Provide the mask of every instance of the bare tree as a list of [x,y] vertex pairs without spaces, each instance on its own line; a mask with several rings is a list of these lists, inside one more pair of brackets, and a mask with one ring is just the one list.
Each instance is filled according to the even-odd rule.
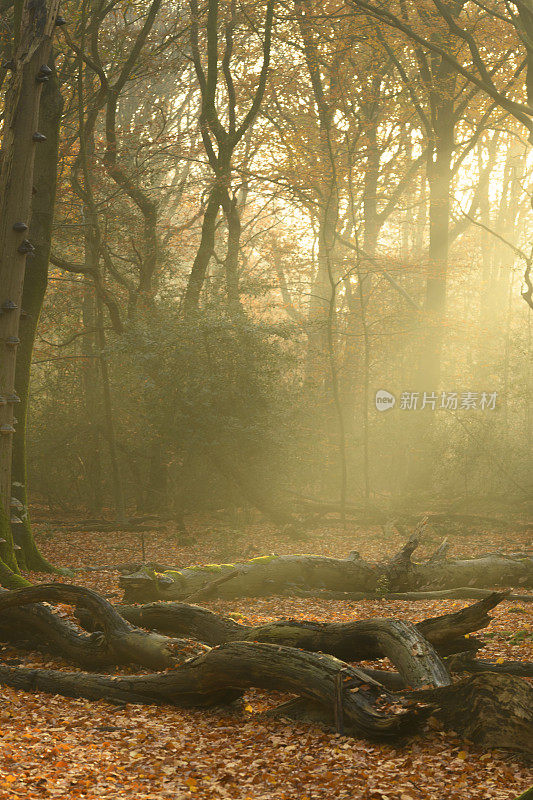
[[240,218],[237,197],[232,190],[232,156],[237,146],[256,119],[264,95],[269,69],[274,13],[274,0],[267,1],[262,47],[262,66],[250,106],[239,122],[238,115],[238,102],[231,65],[237,19],[237,8],[234,0],[229,5],[228,18],[225,24],[225,47],[222,57],[222,68],[227,106],[227,127],[222,120],[222,116],[217,107],[217,92],[221,89],[219,81],[219,0],[209,0],[205,27],[207,70],[203,64],[200,49],[200,13],[197,0],[191,0],[190,4],[192,19],[190,33],[190,41],[192,56],[201,94],[200,129],[205,150],[214,178],[209,194],[202,224],[201,240],[193,263],[183,301],[184,312],[187,316],[198,309],[200,295],[214,247],[218,210],[223,209],[228,227],[228,246],[225,264],[227,290],[230,309],[235,309],[239,302],[238,293],[238,261],[240,234]]

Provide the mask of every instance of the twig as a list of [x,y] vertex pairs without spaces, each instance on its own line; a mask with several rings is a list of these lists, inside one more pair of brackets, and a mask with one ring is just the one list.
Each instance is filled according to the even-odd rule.
[[524,260],[526,265],[523,278],[527,288],[521,292],[521,296],[529,306],[533,309],[533,284],[530,276],[533,263],[533,247],[530,255],[528,256],[523,251],[500,234],[480,221],[472,217],[466,212],[461,207],[461,211],[464,217],[474,224],[491,234],[514,251],[514,253]]
[[192,593],[184,597],[183,599],[189,601],[195,599],[200,599],[200,598],[210,594],[212,590],[241,574],[241,570],[235,570],[230,573],[219,578],[211,582]]

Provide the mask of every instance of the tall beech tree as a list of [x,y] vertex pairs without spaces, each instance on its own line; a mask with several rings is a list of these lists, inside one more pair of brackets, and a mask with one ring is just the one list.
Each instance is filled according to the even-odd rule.
[[58,153],[63,104],[56,71],[50,57],[49,64],[53,71],[48,82],[43,85],[39,117],[39,131],[46,136],[46,141],[40,144],[35,156],[31,221],[28,237],[35,248],[25,274],[22,299],[22,307],[26,313],[20,324],[21,340],[18,346],[15,379],[15,384],[20,400],[17,410],[18,426],[13,441],[12,476],[12,497],[19,501],[20,506],[13,509],[14,517],[12,528],[15,543],[22,549],[17,552],[17,560],[22,568],[46,571],[58,571],[43,557],[35,543],[30,523],[27,467],[27,419],[29,406],[31,361],[39,318],[46,290],[52,233],[57,177]]
[[0,405],[0,506],[2,543],[0,547],[0,581],[5,585],[14,587],[27,583],[20,575],[14,552],[9,520],[12,491],[12,464],[13,438],[16,433],[14,412],[19,400],[15,384],[17,352],[24,280],[27,256],[34,251],[34,245],[25,237],[30,223],[35,151],[44,141],[44,135],[38,129],[40,103],[43,83],[47,81],[52,70],[48,65],[54,31],[58,14],[59,0],[26,0],[15,4],[12,57],[5,66],[11,73],[5,100],[5,114],[0,181],[0,307],[2,312],[0,316],[0,394],[2,398]]

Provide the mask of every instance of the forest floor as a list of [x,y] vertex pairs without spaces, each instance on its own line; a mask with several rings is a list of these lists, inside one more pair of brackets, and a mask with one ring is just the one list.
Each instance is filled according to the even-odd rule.
[[[165,800],[234,798],[243,800],[511,800],[533,784],[531,772],[523,762],[501,750],[486,751],[432,726],[422,736],[393,744],[378,744],[337,735],[315,725],[264,718],[263,713],[288,697],[279,693],[250,690],[238,708],[193,711],[167,707],[110,704],[18,691],[0,686],[0,800],[55,798]],[[404,542],[396,532],[385,534],[380,527],[341,529],[335,522],[311,532],[304,542],[291,540],[256,522],[239,531],[227,520],[203,518],[188,521],[194,543],[183,545],[169,527],[144,532],[146,559],[172,565],[233,561],[273,552],[280,554],[304,552],[344,557],[354,548],[371,561],[392,555]],[[468,601],[395,602],[382,600],[353,602],[277,597],[204,602],[204,606],[253,624],[283,617],[337,621],[383,616],[416,621],[464,607]],[[44,554],[57,565],[75,567],[141,561],[141,533],[74,530],[75,517],[60,525],[52,520],[36,523],[37,540]],[[483,657],[533,660],[532,605],[507,601],[496,607],[492,624],[479,635],[486,642]],[[456,529],[447,535],[452,544],[452,555],[476,555],[497,549],[507,553],[531,545],[531,531],[509,525],[494,531]],[[0,661],[14,665],[77,669],[65,661],[0,645]],[[113,602],[121,601],[117,572],[92,572],[79,574],[71,582],[96,589]],[[50,582],[50,576],[31,573],[31,581]],[[436,548],[442,536],[427,542],[427,551]]]

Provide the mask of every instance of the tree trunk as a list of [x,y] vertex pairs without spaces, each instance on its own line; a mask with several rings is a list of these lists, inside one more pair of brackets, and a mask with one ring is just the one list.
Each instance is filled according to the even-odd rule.
[[28,581],[20,575],[20,573],[15,555],[14,544],[10,520],[3,508],[2,502],[0,500],[0,584],[6,588],[13,589],[29,585]]
[[223,201],[224,191],[216,180],[210,192],[208,201],[202,224],[201,241],[192,266],[183,300],[183,307],[184,315],[188,316],[198,310],[201,292],[204,284],[210,260],[214,249],[216,224],[219,209]]
[[[196,605],[171,602],[158,602],[144,605],[116,605],[116,611],[132,624],[174,637],[189,637],[213,646],[235,641],[256,641],[295,647],[315,652],[324,652],[346,661],[371,660],[384,657],[385,652],[379,638],[383,630],[395,635],[389,624],[392,620],[380,619],[342,623],[325,623],[302,620],[284,620],[258,625],[245,625]],[[487,612],[506,598],[506,593],[493,593],[488,597],[458,612],[427,619],[414,626],[441,656],[476,651],[480,643],[470,634],[489,625],[491,618]],[[77,611],[77,617],[88,631],[98,630],[98,619],[84,608]]]
[[[381,739],[395,738],[415,729],[425,715],[423,710],[407,709],[400,698],[391,696],[376,682],[360,671],[331,657],[273,645],[243,642],[236,642],[213,649],[184,663],[167,673],[142,676],[114,677],[37,669],[26,670],[0,666],[0,683],[21,689],[124,703],[168,704],[177,706],[206,708],[235,701],[250,687],[294,692],[330,710],[336,702],[338,678],[342,680],[342,702],[344,718],[351,732],[359,736]],[[378,697],[395,708],[391,713],[375,708]]]
[[[33,177],[34,187],[31,215],[31,222],[28,237],[35,247],[35,252],[29,261],[23,287],[22,306],[27,315],[20,323],[21,341],[18,347],[15,380],[20,403],[17,407],[19,428],[13,442],[12,467],[12,494],[24,508],[15,509],[15,517],[21,521],[13,525],[14,542],[22,548],[16,555],[21,568],[46,572],[58,572],[40,552],[33,537],[29,513],[26,465],[26,439],[32,353],[42,305],[47,286],[48,268],[54,214],[60,125],[62,116],[63,102],[54,70],[48,83],[43,86],[39,117],[39,131],[47,137],[47,141],[40,144],[36,152]],[[50,58],[50,67],[55,66]]]
[[165,450],[165,441],[155,433],[148,448],[148,456],[147,479],[143,491],[142,503],[139,510],[143,513],[159,513],[166,512],[169,507],[169,493],[168,456]]
[[495,554],[473,559],[449,559],[438,562],[414,563],[409,560],[399,567],[393,558],[390,562],[368,563],[358,557],[339,559],[308,555],[260,557],[243,563],[200,566],[149,574],[145,571],[123,576],[119,581],[125,591],[124,602],[143,602],[159,600],[181,600],[207,587],[214,579],[230,575],[231,579],[217,586],[212,596],[231,598],[243,596],[264,596],[293,593],[301,589],[307,592],[329,590],[339,592],[354,592],[373,593],[378,596],[392,592],[421,591],[438,588],[511,586],[516,584],[528,589],[533,586],[533,557],[511,557]]
[[102,382],[104,417],[104,428],[108,444],[111,469],[111,481],[116,518],[119,525],[127,524],[126,512],[121,473],[116,443],[115,423],[107,358],[106,351],[106,340],[103,319],[103,312],[100,298],[96,297],[97,306],[96,311],[100,366]]
[[[80,343],[83,357],[81,380],[82,384],[87,431],[84,444],[84,470],[87,488],[87,505],[90,516],[98,517],[102,515],[104,500],[101,444],[102,440],[101,419],[101,404],[102,398],[100,388],[97,335],[96,300],[94,287],[87,282],[84,288],[82,306],[82,321],[84,333]],[[97,263],[94,253],[94,238],[92,226],[85,224],[85,266],[91,268]],[[84,218],[88,218],[89,210],[85,206]]]
[[445,687],[413,692],[412,697],[434,704],[434,713],[446,727],[455,731],[465,738],[488,748],[503,748],[532,757],[533,753],[533,687],[526,681],[516,677],[489,673],[481,675],[475,675]]
[[[172,670],[158,674],[120,677],[0,666],[0,683],[28,691],[38,690],[68,696],[107,700],[114,703],[151,703],[204,708],[236,700],[250,687],[288,691],[300,697],[291,705],[319,711],[319,719],[328,722],[334,720],[337,732],[376,739],[392,739],[420,729],[420,723],[431,713],[440,717],[444,724],[472,740],[490,747],[507,747],[518,753],[531,753],[531,714],[533,690],[526,681],[501,674],[477,675],[452,684],[446,666],[418,626],[396,620],[377,620],[362,623],[376,653],[389,658],[398,668],[398,673],[358,669],[329,655],[309,652],[280,644],[239,641],[223,644],[212,649],[198,646],[200,653],[191,658],[182,650]],[[115,658],[157,667],[172,663],[171,640],[142,632],[128,624],[108,603],[93,592],[80,587],[54,584],[0,594],[1,624],[5,623],[10,614],[28,611],[38,617],[40,608],[50,617],[51,611],[31,601],[48,600],[82,604],[100,623],[104,632],[91,636],[93,648],[104,654],[103,644],[114,650]],[[397,687],[414,687],[412,691],[392,694],[385,688],[384,683]],[[66,652],[76,654],[76,642],[69,636]],[[289,717],[288,703],[277,710]],[[59,627],[63,633],[67,624],[63,619]],[[461,613],[447,617],[458,619]]]
[[[3,152],[0,176],[0,303],[0,338],[2,350],[0,357],[0,391],[3,401],[0,405],[0,505],[9,514],[12,484],[11,470],[14,427],[16,357],[26,261],[26,255],[34,249],[25,235],[30,221],[35,149],[43,143],[38,127],[42,82],[35,80],[50,56],[52,35],[58,10],[59,0],[50,0],[47,8],[46,0],[29,0],[23,4],[20,30],[15,32],[16,47],[13,74],[5,100]],[[12,555],[11,536],[2,530],[4,563],[2,567],[5,582],[20,584],[16,562]],[[13,573],[16,577],[11,578],[5,571]]]
[[[82,663],[124,663],[134,663],[153,669],[164,669],[174,663],[170,647],[172,643],[167,637],[141,630],[128,623],[107,601],[92,590],[60,583],[23,588],[10,592],[0,591],[1,630],[6,634],[6,628],[14,638],[22,638],[29,634],[51,634],[51,640],[44,638],[44,645],[55,645],[61,652]],[[72,632],[72,626],[47,612],[46,607],[37,605],[40,601],[76,604],[86,609],[98,626],[98,633],[92,637],[84,637]],[[13,626],[22,619],[25,623],[21,630]],[[15,618],[10,618],[10,609],[16,609]],[[29,606],[26,613],[17,606]]]
[[241,230],[241,217],[236,198],[232,199],[229,194],[224,198],[223,207],[226,219],[228,233],[227,250],[224,264],[225,268],[226,286],[228,308],[230,315],[235,318],[243,311],[240,302],[239,279],[239,265]]
[[451,178],[451,163],[454,145],[455,112],[454,105],[454,95],[456,80],[456,75],[452,68],[442,64],[439,73],[439,96],[433,107],[434,142],[429,154],[427,175],[429,186],[429,237],[428,270],[425,305],[426,317],[425,334],[423,338],[419,368],[418,387],[421,391],[437,391],[440,377],[446,306],[447,275],[448,261]]

